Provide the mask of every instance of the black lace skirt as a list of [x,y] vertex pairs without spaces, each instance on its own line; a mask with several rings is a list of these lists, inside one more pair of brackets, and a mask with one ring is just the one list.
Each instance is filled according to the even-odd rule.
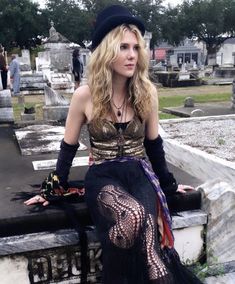
[[127,161],[125,162],[113,161],[98,165],[94,165],[90,167],[85,178],[86,200],[90,213],[96,226],[101,243],[103,254],[103,276],[102,283],[107,284],[146,284],[150,283],[169,284],[186,284],[201,283],[188,269],[183,266],[179,260],[177,253],[173,250],[168,251],[160,249],[158,231],[156,219],[157,219],[157,196],[151,183],[145,173],[139,161]]

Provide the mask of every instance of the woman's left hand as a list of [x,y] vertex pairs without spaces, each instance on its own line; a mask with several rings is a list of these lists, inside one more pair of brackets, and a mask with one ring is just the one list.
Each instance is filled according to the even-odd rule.
[[188,185],[178,184],[178,188],[177,188],[176,192],[183,193],[185,193],[189,190],[195,190],[195,188],[191,186]]
[[48,201],[41,196],[39,195],[37,195],[25,201],[24,204],[28,206],[29,205],[37,204],[38,203],[42,203],[43,206],[45,206],[49,205],[49,201]]

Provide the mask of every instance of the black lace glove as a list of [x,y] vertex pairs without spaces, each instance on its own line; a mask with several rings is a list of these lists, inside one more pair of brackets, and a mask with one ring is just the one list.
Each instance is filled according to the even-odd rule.
[[43,182],[41,186],[40,193],[43,198],[50,202],[55,201],[59,201],[65,199],[67,200],[72,197],[82,197],[85,193],[84,187],[81,183],[80,186],[64,188],[61,186],[59,178],[55,171],[52,171],[48,176]]
[[166,195],[171,195],[175,193],[178,187],[178,185],[173,175],[168,169],[165,157],[165,152],[163,146],[163,141],[160,135],[156,138],[157,139],[151,140],[145,138],[144,143],[146,153],[151,163],[153,170],[158,177],[159,179],[160,185],[162,189]]
[[75,145],[71,145],[62,140],[56,166],[56,171],[51,172],[48,176],[43,182],[41,186],[41,196],[48,201],[52,201],[61,200],[62,198],[66,198],[75,195],[81,196],[85,193],[82,183],[79,187],[77,184],[68,183],[68,178],[71,166],[72,166],[72,162],[76,154],[76,152],[79,146],[79,143]]
[[71,145],[62,140],[61,142],[59,155],[58,156],[56,167],[56,172],[55,170],[56,175],[58,175],[60,181],[60,185],[63,186],[64,189],[68,188],[68,178],[71,166],[72,166],[72,163],[78,149],[80,145],[78,142],[76,145]]

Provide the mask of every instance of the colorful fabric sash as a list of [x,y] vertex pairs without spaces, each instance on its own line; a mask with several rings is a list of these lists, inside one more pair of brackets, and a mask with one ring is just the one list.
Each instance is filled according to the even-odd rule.
[[150,165],[146,160],[147,159],[141,159],[133,157],[122,157],[110,160],[105,160],[103,163],[115,161],[123,162],[130,161],[139,161],[145,173],[149,180],[152,184],[155,191],[157,195],[157,211],[158,209],[157,219],[158,229],[160,233],[161,237],[160,241],[161,243],[161,247],[164,248],[166,247],[170,249],[174,247],[174,239],[172,231],[172,223],[170,214],[167,203],[166,198],[160,186],[160,184],[158,178],[153,171]]

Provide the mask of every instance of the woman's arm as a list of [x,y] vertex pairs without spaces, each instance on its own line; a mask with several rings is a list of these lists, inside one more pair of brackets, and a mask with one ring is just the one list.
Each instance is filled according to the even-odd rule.
[[146,120],[145,135],[146,138],[150,140],[156,139],[158,135],[158,120],[159,122],[158,113],[158,100],[157,91],[156,91],[153,96],[151,109],[149,115]]
[[178,184],[173,174],[169,171],[165,157],[165,152],[163,146],[163,141],[160,135],[158,135],[158,100],[154,100],[152,110],[146,122],[146,130],[144,144],[147,155],[151,163],[153,170],[158,177],[161,186],[165,194],[168,195],[174,194],[177,190],[177,192],[185,193],[187,189],[193,189],[193,187],[186,185]]
[[[67,181],[72,163],[74,157],[75,157],[77,149],[80,146],[78,141],[82,125],[86,122],[86,105],[88,100],[89,94],[89,87],[83,86],[76,90],[71,100],[69,111],[67,116],[65,130],[64,139],[62,140],[56,166],[56,170],[54,173],[50,173],[50,181],[48,186],[46,181],[44,181],[42,188],[41,196],[37,195],[24,203],[27,205],[38,203],[43,203],[44,206],[49,204],[48,200],[58,198],[58,196],[53,196],[54,192],[54,188],[50,185],[55,183],[57,187],[62,187],[62,190],[67,190],[68,186]],[[57,179],[60,183],[58,185]]]

